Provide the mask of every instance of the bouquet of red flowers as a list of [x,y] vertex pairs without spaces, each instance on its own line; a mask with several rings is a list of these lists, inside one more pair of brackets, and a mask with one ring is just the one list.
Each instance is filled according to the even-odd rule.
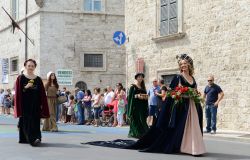
[[172,97],[174,100],[176,105],[177,103],[181,103],[183,102],[183,98],[192,98],[196,104],[197,103],[203,102],[203,100],[201,96],[201,93],[197,91],[197,89],[192,88],[188,87],[178,86],[173,90],[170,90],[167,94],[168,97]]
[[[167,92],[167,96],[172,98],[174,101],[174,102],[171,106],[171,119],[169,125],[173,127],[173,126],[175,122],[175,116],[174,117],[176,110],[176,105],[179,104],[183,103],[183,99],[185,98],[189,98],[195,101],[193,102],[196,103],[204,103],[204,101],[202,97],[201,98],[201,93],[196,90],[198,89],[188,87],[178,86],[174,88],[176,89],[172,89]],[[172,118],[173,116],[174,118]]]

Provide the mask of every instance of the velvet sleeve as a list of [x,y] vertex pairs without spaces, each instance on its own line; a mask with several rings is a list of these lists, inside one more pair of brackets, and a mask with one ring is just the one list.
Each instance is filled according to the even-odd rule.
[[[168,102],[167,102],[170,108],[170,116],[169,123],[168,127],[173,128],[175,128],[176,122],[176,107],[174,106],[173,105],[174,102],[172,98],[170,96],[168,99]],[[172,80],[170,86],[171,89],[175,89],[175,87],[177,87],[179,85],[180,81],[180,75],[176,75]]]
[[169,86],[171,89],[175,89],[175,87],[177,87],[180,81],[180,75],[176,75],[176,77],[175,75],[171,82]]
[[41,106],[41,110],[40,117],[43,118],[49,118],[50,116],[49,109],[48,105],[47,98],[44,86],[42,81],[39,77],[40,80],[39,81],[40,90]]
[[134,92],[135,89],[133,85],[132,84],[129,90],[128,99],[128,117],[131,118],[133,111],[133,106]]
[[16,118],[21,117],[22,113],[21,114],[22,108],[21,110],[22,106],[21,107],[22,103],[22,96],[21,81],[21,76],[18,76],[16,80],[15,86],[15,90],[14,105],[14,117]]

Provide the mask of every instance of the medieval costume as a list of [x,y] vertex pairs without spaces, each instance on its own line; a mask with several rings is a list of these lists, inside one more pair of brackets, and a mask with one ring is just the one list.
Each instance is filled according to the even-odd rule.
[[[145,152],[175,153],[180,153],[178,152],[194,155],[200,155],[205,153],[205,147],[202,136],[203,130],[202,126],[203,120],[203,113],[202,108],[200,103],[195,103],[191,97],[182,97],[182,103],[175,103],[173,97],[168,97],[165,104],[162,106],[162,110],[156,123],[152,127],[146,135],[144,136],[133,145],[127,148],[134,149],[138,149]],[[181,75],[176,75],[173,79],[169,87],[174,90],[178,86],[188,87],[197,89],[197,85],[194,78],[192,76],[193,82],[192,84]],[[192,59],[184,53],[181,58],[188,61],[192,66]]]
[[[41,142],[40,120],[42,118],[48,118],[49,116],[49,112],[47,100],[45,91],[43,83],[40,77],[37,76],[35,79],[30,79],[26,77],[26,76],[22,74],[17,78],[15,86],[15,105],[14,109],[16,118],[19,118],[18,126],[19,130],[19,143],[30,143],[32,146],[36,140],[40,140]],[[25,89],[25,86],[29,83],[33,83],[33,86],[31,88]]]
[[[47,98],[49,109],[50,117],[44,120],[43,131],[48,131],[57,132],[58,130],[58,128],[56,122],[57,102],[57,98],[58,88],[54,85],[55,86],[50,85],[46,85],[45,89],[47,93]],[[55,74],[53,72],[49,72],[47,75],[47,76],[48,81],[51,75],[51,74]]]
[[[203,131],[202,125],[203,121],[203,113],[202,108],[200,102],[194,101],[193,97],[186,96],[182,97],[182,103],[176,103],[174,97],[168,96],[163,102],[161,111],[156,121],[147,133],[142,135],[145,130],[146,132],[147,102],[139,99],[134,98],[134,95],[140,93],[146,93],[135,85],[131,85],[130,92],[128,100],[129,108],[128,113],[131,123],[130,131],[129,134],[136,137],[143,135],[141,138],[138,141],[131,145],[130,140],[129,142],[121,140],[110,141],[108,142],[102,141],[83,143],[87,144],[103,146],[131,149],[137,149],[143,152],[168,153],[166,154],[175,153],[184,153],[194,155],[201,155],[205,153],[205,147],[202,135]],[[192,78],[192,83],[185,78],[182,74],[175,76],[171,82],[169,87],[174,90],[177,86],[188,87],[192,89],[196,89],[197,85],[195,80],[190,73],[190,77]],[[191,66],[191,70],[193,67],[193,63],[191,58],[185,54],[181,55],[181,60],[186,60]]]
[[[205,153],[205,149],[204,144],[202,137],[202,118],[203,112],[200,104],[195,104],[193,100],[189,98],[183,98],[183,103],[175,105],[172,111],[172,106],[174,102],[172,98],[168,97],[166,103],[163,107],[157,122],[146,135],[139,140],[133,145],[128,148],[135,149],[139,149],[146,152],[155,152],[172,153],[176,153],[180,152],[195,155],[199,155]],[[185,80],[183,76],[179,75],[173,78],[173,80],[171,83],[170,88],[175,88],[180,82],[182,86],[194,88],[196,87],[196,82],[190,84]]]
[[47,98],[49,109],[50,114],[50,118],[47,118],[44,120],[43,131],[58,131],[58,128],[56,122],[56,115],[57,99],[57,88],[54,86],[50,86],[46,89],[47,93]]
[[[145,89],[141,88],[134,84],[132,84],[129,90],[128,101],[128,116],[130,124],[129,137],[139,138],[143,136],[148,130],[148,126],[146,122],[146,121],[148,114],[148,105],[147,92]],[[145,98],[141,97],[143,98],[138,97],[138,95],[142,95],[146,96]],[[138,75],[135,76],[135,77],[136,78]]]

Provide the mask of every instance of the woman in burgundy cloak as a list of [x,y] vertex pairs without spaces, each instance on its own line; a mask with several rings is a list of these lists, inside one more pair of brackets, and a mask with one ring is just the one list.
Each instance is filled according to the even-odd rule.
[[49,111],[48,106],[47,99],[43,83],[40,77],[37,76],[33,73],[37,65],[35,60],[30,59],[25,61],[24,65],[27,72],[19,76],[16,81],[15,88],[15,105],[14,109],[16,118],[19,118],[18,126],[19,130],[19,143],[28,143],[33,146],[38,146],[41,142],[40,119],[43,118],[49,118]]

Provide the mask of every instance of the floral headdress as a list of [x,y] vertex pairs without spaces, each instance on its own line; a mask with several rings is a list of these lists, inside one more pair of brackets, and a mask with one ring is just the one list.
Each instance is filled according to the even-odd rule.
[[176,58],[178,60],[178,64],[179,64],[181,60],[186,60],[192,67],[193,65],[193,61],[191,57],[184,53],[184,54],[177,55]]

